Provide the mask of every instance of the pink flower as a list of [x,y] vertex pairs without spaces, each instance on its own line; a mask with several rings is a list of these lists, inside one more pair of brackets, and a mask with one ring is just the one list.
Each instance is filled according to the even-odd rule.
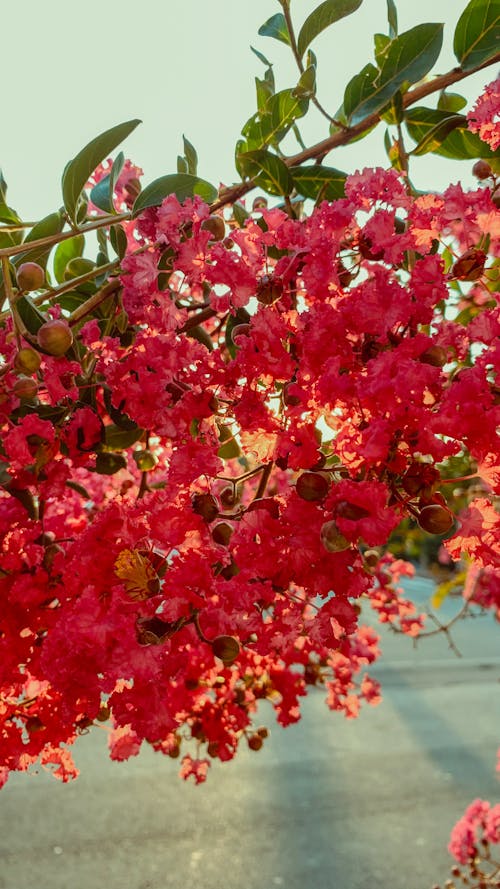
[[500,145],[500,77],[498,77],[486,86],[482,94],[477,100],[475,105],[471,111],[467,114],[468,127],[471,132],[475,133],[495,151]]

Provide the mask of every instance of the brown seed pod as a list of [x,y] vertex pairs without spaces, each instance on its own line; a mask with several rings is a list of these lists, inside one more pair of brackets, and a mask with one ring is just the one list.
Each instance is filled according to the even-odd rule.
[[224,239],[225,235],[225,222],[221,216],[214,214],[203,220],[201,226],[202,230],[208,231],[211,235],[211,239],[215,241],[220,241]]
[[429,533],[439,535],[445,534],[452,526],[454,521],[454,517],[450,510],[439,504],[434,504],[425,505],[421,510],[418,517],[418,523],[423,530]]
[[38,352],[29,347],[23,347],[17,353],[14,360],[14,369],[19,372],[30,375],[37,372],[40,367],[41,362],[41,358]]
[[349,548],[351,544],[340,532],[334,521],[328,521],[322,525],[320,534],[322,546],[329,552],[340,552]]
[[73,334],[67,322],[62,319],[54,319],[43,324],[39,329],[37,335],[37,340],[40,347],[46,352],[55,357],[60,357],[68,351],[73,342]]
[[443,367],[447,360],[447,354],[445,349],[437,344],[433,344],[424,352],[419,357],[419,362],[427,364],[436,367]]
[[16,272],[16,278],[18,287],[24,291],[30,291],[39,289],[43,287],[45,280],[45,274],[44,270],[39,264],[32,262],[21,263]]
[[271,275],[264,275],[261,279],[257,288],[256,297],[259,302],[264,305],[270,305],[277,301],[282,296],[283,290],[283,284],[281,280]]
[[492,176],[492,171],[491,167],[487,161],[483,160],[478,160],[473,166],[472,171],[473,175],[480,180],[484,180]]
[[299,497],[309,502],[320,501],[324,499],[328,493],[330,485],[329,477],[319,472],[306,472],[300,475],[296,483],[296,490]]
[[212,648],[214,656],[222,660],[225,666],[229,666],[235,661],[239,654],[241,649],[240,644],[235,637],[228,635],[219,635],[212,642]]
[[38,391],[38,384],[32,377],[21,375],[18,378],[13,385],[12,391],[15,396],[22,400],[32,400],[36,395]]
[[485,252],[476,248],[471,248],[459,257],[452,267],[450,275],[453,279],[465,281],[474,281],[479,279],[483,275],[486,258]]
[[227,546],[233,533],[233,527],[227,522],[219,522],[213,527],[211,532],[214,542],[220,545]]
[[344,518],[353,521],[357,521],[366,518],[370,515],[370,512],[363,507],[346,501],[339,501],[335,510],[337,517]]
[[219,512],[219,506],[215,497],[208,493],[198,493],[193,496],[192,501],[192,507],[194,512],[202,517],[207,523],[211,523],[217,516]]

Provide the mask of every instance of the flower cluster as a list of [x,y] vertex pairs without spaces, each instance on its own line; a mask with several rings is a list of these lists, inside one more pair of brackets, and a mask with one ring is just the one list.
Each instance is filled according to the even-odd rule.
[[[143,742],[174,759],[182,754],[181,775],[203,782],[211,758],[230,760],[243,739],[253,751],[261,748],[268,730],[254,725],[259,700],[268,699],[284,727],[300,719],[300,700],[311,685],[325,687],[329,707],[355,717],[362,701],[378,704],[381,689],[365,670],[379,655],[379,637],[361,618],[370,606],[380,620],[415,638],[425,621],[397,584],[412,568],[390,556],[390,538],[403,520],[427,534],[448,535],[445,546],[455,561],[466,554],[482,574],[473,596],[485,607],[498,607],[498,593],[483,580],[499,569],[499,520],[493,500],[499,492],[498,458],[500,331],[494,274],[500,241],[496,211],[489,188],[413,197],[396,170],[365,169],[347,179],[344,199],[320,204],[300,219],[280,208],[261,209],[240,226],[195,197],[181,203],[174,194],[127,223],[121,270],[104,295],[87,293],[89,312],[54,302],[32,329],[26,313],[1,326],[0,577],[0,776],[39,762],[64,781],[75,775],[68,746],[93,725],[110,721],[110,756],[118,761],[137,754]],[[481,491],[457,521],[446,469],[448,459],[460,459],[481,481]],[[141,171],[129,164],[118,180],[117,207],[124,207]],[[34,307],[20,285],[18,305]]]

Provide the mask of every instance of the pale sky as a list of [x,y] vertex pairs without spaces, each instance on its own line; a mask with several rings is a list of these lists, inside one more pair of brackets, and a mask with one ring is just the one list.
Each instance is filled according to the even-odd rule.
[[[196,147],[199,158],[199,174],[214,183],[238,181],[233,161],[234,146],[244,122],[256,110],[254,77],[263,75],[264,67],[249,49],[250,43],[273,61],[278,90],[296,85],[298,77],[290,49],[283,44],[257,35],[258,27],[281,8],[276,0],[212,0],[211,4],[200,0],[143,0],[142,4],[131,0],[87,0],[79,4],[61,0],[28,0],[15,4],[3,0],[1,13],[3,96],[0,160],[9,188],[8,201],[25,218],[37,219],[60,206],[60,179],[64,164],[97,134],[124,120],[138,117],[144,122],[123,144],[124,153],[145,170],[143,185],[176,169],[176,156],[181,152],[183,132]],[[318,97],[332,114],[339,108],[347,81],[373,58],[372,36],[375,31],[387,33],[386,0],[365,0],[358,11],[318,36],[312,46],[318,57]],[[398,0],[399,32],[424,22],[445,22],[445,45],[434,71],[441,74],[457,64],[451,50],[454,26],[467,0]],[[439,189],[451,181],[473,182],[470,161],[454,162],[429,155],[415,160],[411,176],[417,187]],[[331,153],[324,162],[349,172],[366,165],[389,165],[383,147],[384,124],[368,139]],[[300,127],[307,145],[328,136],[328,123],[313,108]],[[496,73],[494,66],[452,88],[473,100]],[[318,0],[292,0],[292,15],[298,27],[318,4]],[[295,140],[285,143],[290,153],[297,151]]]

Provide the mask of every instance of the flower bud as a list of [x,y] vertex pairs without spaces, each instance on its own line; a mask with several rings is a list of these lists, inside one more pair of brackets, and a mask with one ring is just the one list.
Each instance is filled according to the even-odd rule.
[[485,252],[476,248],[471,248],[459,257],[452,267],[451,272],[451,278],[464,281],[473,281],[477,280],[483,275],[486,258]]
[[224,239],[225,235],[225,223],[223,218],[218,215],[214,214],[202,221],[201,229],[208,231],[211,235],[211,240],[220,241]]
[[480,180],[484,180],[492,176],[492,171],[491,167],[487,161],[483,160],[478,160],[474,165],[472,169],[472,173]]
[[154,469],[158,462],[157,458],[150,450],[138,450],[133,452],[132,456],[138,468],[141,472],[147,472]]
[[248,746],[251,750],[256,751],[260,750],[263,745],[263,738],[257,733],[250,736],[247,740]]
[[436,367],[443,367],[447,360],[447,354],[445,349],[437,344],[433,344],[423,353],[419,357],[420,362]]
[[256,297],[259,302],[264,305],[270,305],[277,301],[282,296],[283,290],[283,285],[280,279],[277,279],[269,275],[264,275],[261,279],[257,288]]
[[32,400],[36,395],[38,390],[38,386],[35,380],[31,377],[22,375],[16,381],[13,386],[13,394],[21,400]]
[[233,533],[233,527],[227,522],[219,522],[213,527],[212,532],[212,537],[215,543],[225,546],[227,546]]
[[62,319],[56,319],[47,322],[42,325],[38,331],[37,340],[40,347],[46,352],[55,357],[60,357],[66,353],[73,343],[73,334],[67,322]]
[[338,502],[335,510],[337,517],[343,518],[352,521],[357,521],[366,518],[370,515],[370,512],[363,507],[343,500]]
[[350,548],[350,543],[340,532],[334,521],[328,521],[322,525],[320,534],[322,546],[329,552],[340,552]]
[[27,262],[20,265],[16,272],[16,278],[18,286],[22,291],[27,291],[37,290],[44,286],[45,278],[45,274],[44,270],[39,264],[32,262]]
[[443,506],[438,504],[430,504],[422,508],[418,517],[418,523],[423,530],[432,534],[442,535],[449,531],[453,524],[454,518],[450,510]]
[[199,515],[208,523],[212,522],[217,516],[219,512],[219,507],[216,499],[213,495],[206,493],[198,493],[193,496],[192,501],[192,507],[194,512]]
[[39,353],[30,347],[23,347],[17,353],[14,360],[14,367],[16,371],[30,375],[38,371],[41,363],[41,359]]
[[220,635],[215,638],[212,643],[212,648],[214,656],[222,660],[225,666],[231,665],[237,658],[240,652],[240,645],[238,641],[235,637],[228,635]]
[[311,502],[323,500],[327,495],[329,488],[329,481],[328,477],[320,473],[312,472],[305,472],[297,479],[296,488],[297,493],[300,498]]

